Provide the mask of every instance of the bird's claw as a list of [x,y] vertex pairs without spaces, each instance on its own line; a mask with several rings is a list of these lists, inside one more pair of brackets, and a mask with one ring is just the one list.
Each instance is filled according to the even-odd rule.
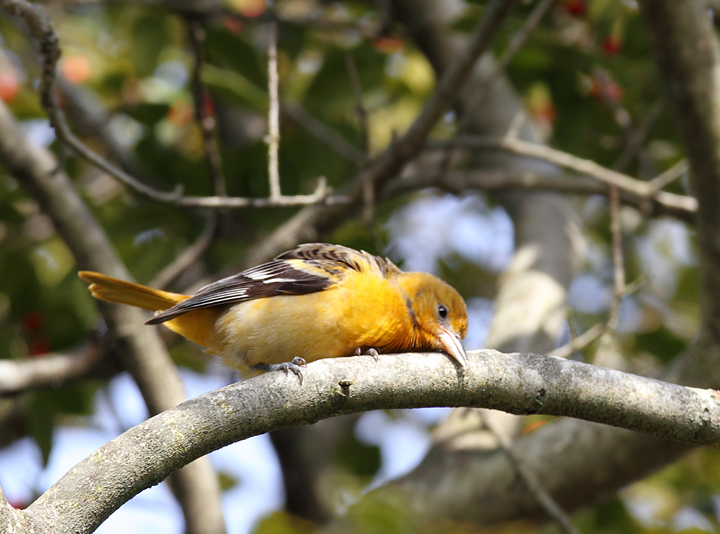
[[379,352],[376,348],[372,347],[370,347],[367,351],[363,353],[361,348],[357,347],[354,352],[355,356],[367,355],[370,356],[377,362],[379,361]]
[[294,373],[299,379],[301,385],[303,382],[303,375],[300,367],[306,367],[307,364],[305,359],[301,357],[295,357],[291,362],[283,362],[279,364],[258,364],[252,367],[254,369],[264,371],[284,371],[287,375],[289,371]]

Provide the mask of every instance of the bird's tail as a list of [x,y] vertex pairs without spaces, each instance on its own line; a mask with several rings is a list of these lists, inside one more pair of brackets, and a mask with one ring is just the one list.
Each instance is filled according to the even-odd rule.
[[[79,271],[79,277],[90,284],[89,288],[93,296],[98,299],[110,302],[130,305],[156,312],[165,310],[189,298],[191,296],[168,292],[129,282],[91,271]],[[220,353],[223,349],[224,345],[216,334],[216,323],[220,310],[216,307],[192,310],[163,323],[167,328],[200,345],[206,347],[210,353]]]
[[114,278],[100,273],[89,271],[79,271],[79,277],[90,284],[89,288],[94,298],[111,302],[131,305],[153,311],[163,311],[189,298],[189,296],[159,290]]

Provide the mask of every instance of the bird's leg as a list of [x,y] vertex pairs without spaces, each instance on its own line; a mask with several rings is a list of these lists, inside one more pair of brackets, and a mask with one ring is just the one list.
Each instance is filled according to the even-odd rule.
[[262,363],[252,366],[252,369],[264,371],[276,371],[280,370],[285,371],[286,375],[290,370],[299,378],[301,385],[303,381],[303,376],[300,367],[305,367],[307,364],[304,358],[296,357],[291,361],[278,364],[264,364]]
[[368,348],[363,354],[361,347],[357,347],[354,352],[355,356],[367,355],[373,357],[373,359],[377,362],[379,361],[378,356],[379,356],[379,352],[376,348],[372,347]]

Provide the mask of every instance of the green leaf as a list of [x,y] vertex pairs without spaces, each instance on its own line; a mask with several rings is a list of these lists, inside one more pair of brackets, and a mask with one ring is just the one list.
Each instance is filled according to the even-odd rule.
[[636,334],[635,339],[635,347],[636,351],[645,351],[657,357],[664,362],[669,362],[686,346],[686,342],[675,335],[665,327],[661,327],[653,332]]
[[52,447],[52,440],[56,416],[59,410],[56,400],[46,390],[37,390],[31,394],[27,411],[28,433],[34,439],[41,451],[44,467],[48,463]]
[[371,477],[375,475],[381,466],[381,458],[379,446],[373,445],[369,445],[359,441],[353,432],[349,432],[338,448],[337,455],[337,462],[342,466],[352,473],[359,476]]

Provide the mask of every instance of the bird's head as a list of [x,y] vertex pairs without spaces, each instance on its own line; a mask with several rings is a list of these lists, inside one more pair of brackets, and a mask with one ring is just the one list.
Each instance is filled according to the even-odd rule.
[[436,277],[426,273],[403,273],[397,280],[407,299],[407,303],[413,325],[414,348],[424,349],[443,350],[464,366],[467,362],[467,357],[460,340],[466,336],[468,324],[467,312],[465,302],[457,291],[449,285]]

